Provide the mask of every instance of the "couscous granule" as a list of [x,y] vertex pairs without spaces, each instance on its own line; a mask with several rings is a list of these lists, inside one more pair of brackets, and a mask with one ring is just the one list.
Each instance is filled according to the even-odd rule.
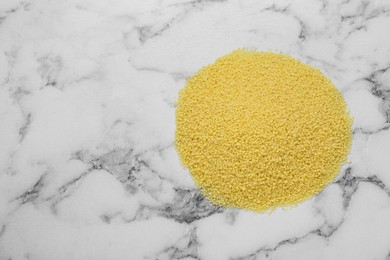
[[195,182],[209,200],[217,205],[262,211],[280,206],[294,205],[318,193],[335,178],[347,156],[351,145],[351,126],[352,122],[342,95],[331,82],[318,70],[287,55],[245,50],[240,49],[220,58],[213,64],[205,67],[188,79],[186,86],[180,91],[176,114],[176,147],[183,165],[188,168]]

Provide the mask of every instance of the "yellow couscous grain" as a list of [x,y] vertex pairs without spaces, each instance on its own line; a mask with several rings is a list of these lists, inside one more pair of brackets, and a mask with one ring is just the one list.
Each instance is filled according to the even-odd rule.
[[176,114],[176,147],[183,165],[188,168],[195,182],[209,200],[217,205],[261,211],[272,208],[296,204],[318,193],[335,178],[346,159],[351,145],[351,128],[352,120],[349,115],[342,95],[331,82],[319,70],[305,64],[287,55],[252,51],[240,49],[220,58],[213,64],[205,67],[188,79],[186,86],[180,91]]

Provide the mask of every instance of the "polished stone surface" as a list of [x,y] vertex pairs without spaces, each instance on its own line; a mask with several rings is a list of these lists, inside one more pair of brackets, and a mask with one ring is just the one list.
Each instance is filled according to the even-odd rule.
[[[352,259],[390,259],[390,12],[390,2],[385,0],[368,1],[354,0],[273,1],[137,0],[62,0],[1,0],[0,5],[0,260],[103,259],[196,259],[207,260],[230,259]],[[238,209],[225,209],[211,205],[199,192],[187,171],[181,167],[173,144],[175,127],[175,104],[179,90],[184,87],[186,79],[204,65],[237,48],[246,48],[286,53],[318,68],[329,77],[343,94],[354,118],[353,146],[349,158],[337,179],[316,197],[290,209],[261,214]]]

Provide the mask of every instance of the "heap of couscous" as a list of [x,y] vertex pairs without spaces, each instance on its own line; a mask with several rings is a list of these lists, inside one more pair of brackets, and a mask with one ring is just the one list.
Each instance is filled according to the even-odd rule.
[[287,55],[245,50],[240,49],[220,58],[213,64],[205,67],[188,79],[186,86],[180,91],[176,113],[176,147],[183,165],[188,168],[195,182],[209,200],[217,205],[262,211],[280,206],[294,205],[318,193],[335,178],[347,156],[351,145],[351,126],[352,122],[342,95],[331,82],[318,70]]

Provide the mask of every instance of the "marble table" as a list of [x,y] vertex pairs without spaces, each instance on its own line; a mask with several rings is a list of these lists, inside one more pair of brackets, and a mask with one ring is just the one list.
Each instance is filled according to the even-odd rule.
[[[229,0],[124,0],[120,1],[96,0],[1,0],[0,5],[0,260],[147,259],[217,260],[222,259],[307,259],[390,260],[390,2],[386,0],[239,1]],[[238,209],[228,209],[215,206],[204,198],[194,184],[188,171],[182,168],[174,147],[175,115],[175,102],[188,77],[207,64],[237,48],[245,48],[286,53],[321,69],[334,83],[343,94],[354,118],[353,145],[348,161],[335,181],[317,196],[295,207],[261,214]]]

